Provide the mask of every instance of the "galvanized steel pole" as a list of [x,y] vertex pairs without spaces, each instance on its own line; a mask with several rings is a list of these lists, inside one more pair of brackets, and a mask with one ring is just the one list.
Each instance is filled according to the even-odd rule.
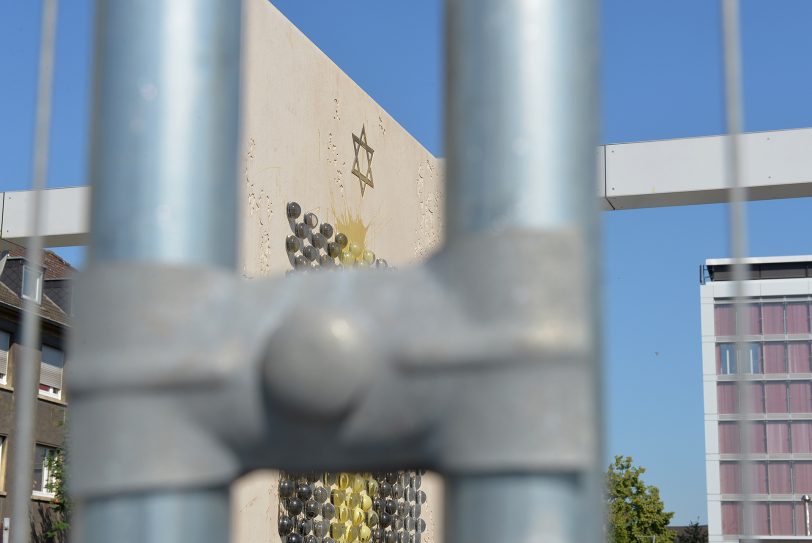
[[[12,440],[15,471],[10,493],[11,521],[11,543],[26,543],[31,540],[30,513],[32,487],[31,480],[35,442],[35,430],[37,406],[36,392],[38,379],[39,359],[38,353],[41,349],[40,305],[29,297],[23,300],[22,331],[22,344],[24,348],[15,366],[15,432]],[[58,7],[58,0],[44,0],[42,7],[42,17],[39,60],[35,132],[32,175],[33,202],[30,218],[33,236],[28,245],[26,255],[28,265],[36,271],[42,268],[42,240],[38,234],[42,229],[42,192],[46,185],[49,150],[53,79]]]
[[241,3],[230,0],[100,0],[97,11],[96,66],[91,174],[93,192],[90,249],[92,262],[115,261],[234,267],[236,239],[236,165],[239,135],[239,82]]
[[[447,541],[471,543],[509,539],[555,543],[598,542],[602,537],[600,453],[598,338],[599,299],[597,284],[599,258],[596,231],[597,212],[593,196],[596,175],[594,151],[598,132],[598,3],[593,0],[447,0],[447,240],[459,240],[475,234],[494,235],[488,247],[523,238],[533,251],[533,239],[562,240],[573,250],[550,256],[560,267],[577,271],[584,280],[565,285],[574,303],[584,303],[583,322],[564,323],[560,330],[539,332],[532,341],[561,343],[570,329],[584,329],[591,365],[589,392],[595,396],[584,418],[576,417],[596,439],[584,456],[592,460],[578,466],[560,458],[561,464],[542,468],[503,467],[449,474],[447,494]],[[541,287],[529,271],[515,274],[524,283],[512,285],[507,273],[483,290],[481,314],[504,318],[519,310],[532,319],[545,309],[522,306]],[[530,254],[518,251],[511,266],[522,267]],[[536,428],[521,428],[521,432],[549,432],[541,424]],[[495,418],[486,423],[510,425],[512,421]],[[531,362],[542,365],[556,361],[540,359]],[[475,269],[465,269],[465,275],[478,273]],[[480,245],[483,254],[492,250]],[[496,308],[501,300],[506,310]],[[500,294],[492,298],[491,288]],[[474,514],[478,510],[495,514]]]
[[[239,132],[239,84],[241,4],[230,0],[100,0],[97,7],[92,156],[93,197],[91,219],[90,267],[119,262],[138,264],[197,265],[234,269],[236,250],[236,166]],[[202,488],[198,489],[97,497],[77,504],[77,540],[89,542],[225,542],[229,532],[228,488]],[[127,428],[121,428],[122,439],[152,439],[156,436],[127,436]],[[196,451],[189,450],[191,462]]]

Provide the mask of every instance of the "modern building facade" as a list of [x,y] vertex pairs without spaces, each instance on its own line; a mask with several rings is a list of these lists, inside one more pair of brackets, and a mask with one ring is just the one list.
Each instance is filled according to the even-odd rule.
[[[54,496],[48,460],[64,443],[66,412],[69,391],[64,387],[65,346],[70,319],[72,298],[70,278],[75,270],[53,252],[45,251],[43,255],[43,266],[40,270],[30,266],[20,250],[0,252],[0,518],[13,525],[7,493],[16,482],[15,460],[12,453],[15,436],[14,425],[15,406],[22,394],[35,395],[37,399],[36,412],[35,441],[30,452],[34,459],[34,466],[31,475],[31,513],[32,541],[39,543],[57,541],[61,538],[48,537],[57,515],[51,507]],[[38,350],[39,378],[36,389],[21,390],[15,377],[15,371],[19,366],[22,352],[21,337],[22,308],[25,298],[33,300],[39,308],[41,319],[41,345]]]
[[[773,542],[808,540],[804,495],[812,493],[812,362],[810,344],[812,340],[812,256],[748,258],[750,269],[744,287],[745,299],[743,311],[737,311],[731,259],[706,260],[700,287],[709,542],[744,541],[768,540]],[[742,335],[743,346],[736,348],[737,333]]]

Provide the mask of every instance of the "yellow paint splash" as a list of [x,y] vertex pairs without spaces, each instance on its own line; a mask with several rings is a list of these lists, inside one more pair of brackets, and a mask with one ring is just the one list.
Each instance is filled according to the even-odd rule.
[[332,211],[335,218],[335,223],[336,233],[342,233],[346,235],[350,243],[357,243],[363,250],[367,249],[367,236],[371,223],[365,224],[360,216],[353,214],[348,208],[339,214],[333,206]]

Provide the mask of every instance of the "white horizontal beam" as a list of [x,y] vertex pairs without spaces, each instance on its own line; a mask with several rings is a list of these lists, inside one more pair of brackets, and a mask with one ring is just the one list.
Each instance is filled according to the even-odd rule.
[[[41,233],[45,247],[54,247],[86,245],[88,240],[89,224],[89,208],[90,190],[87,186],[43,190],[42,206],[43,216]],[[16,191],[2,193],[2,216],[0,227],[2,241],[25,246],[31,235],[31,213],[33,209],[33,191]]]
[[[610,145],[605,145],[604,184],[604,199],[612,209],[628,209],[726,202],[729,198],[725,175],[724,152],[727,136],[713,136]],[[812,196],[812,128],[750,133],[741,136],[742,183],[749,188],[748,200],[762,200]]]
[[[705,137],[605,145],[597,149],[598,175],[598,194],[603,210],[616,210],[727,202],[728,198],[724,166],[725,136]],[[749,187],[749,200],[781,199],[812,196],[812,128],[743,134],[742,139],[742,172],[744,184]],[[85,245],[87,241],[89,223],[88,218],[90,192],[87,186],[44,190],[44,227],[42,233],[46,247]],[[32,191],[1,192],[2,235],[0,240],[24,245],[31,234],[29,217]]]

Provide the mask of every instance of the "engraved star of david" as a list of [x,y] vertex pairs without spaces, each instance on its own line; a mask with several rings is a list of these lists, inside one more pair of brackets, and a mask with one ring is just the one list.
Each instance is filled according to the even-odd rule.
[[[360,137],[352,134],[355,153],[355,157],[353,165],[352,172],[359,179],[362,197],[364,194],[365,186],[367,185],[374,189],[373,176],[371,166],[374,150],[368,145],[364,125],[362,125],[362,129]],[[366,174],[361,172],[359,159],[361,149],[364,150],[367,156],[367,170]]]

